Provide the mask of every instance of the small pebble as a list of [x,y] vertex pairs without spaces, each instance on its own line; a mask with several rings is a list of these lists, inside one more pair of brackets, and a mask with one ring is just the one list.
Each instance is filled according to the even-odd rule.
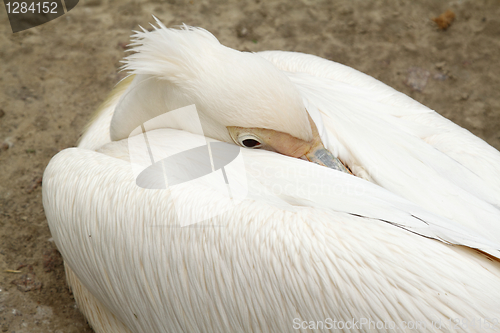
[[437,69],[442,69],[446,66],[446,62],[444,61],[442,62],[436,63],[435,66]]
[[412,67],[408,69],[408,75],[405,84],[412,88],[414,90],[419,91],[423,91],[423,90],[427,84],[429,76],[430,76],[430,72],[424,69],[417,67]]
[[441,30],[446,30],[451,24],[454,20],[455,19],[455,15],[453,11],[449,10],[446,11],[439,16],[432,19],[438,26]]
[[0,145],[0,149],[2,150],[6,150],[10,149],[14,145],[13,141],[11,137],[7,137]]
[[246,37],[249,33],[248,27],[247,29],[245,26],[241,26],[237,28],[237,36],[240,38]]
[[433,79],[439,81],[443,81],[447,79],[447,75],[440,73],[438,73],[433,75]]
[[13,315],[16,316],[22,316],[22,314],[19,310],[15,309],[13,309],[12,312]]

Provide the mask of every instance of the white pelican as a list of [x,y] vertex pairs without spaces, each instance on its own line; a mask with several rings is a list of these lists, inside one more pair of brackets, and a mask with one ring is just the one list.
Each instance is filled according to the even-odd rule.
[[[144,30],[134,35],[133,54],[126,58],[125,67],[131,75],[117,86],[84,134],[77,148],[69,148],[55,155],[45,171],[43,181],[43,202],[51,233],[65,261],[68,280],[80,309],[96,332],[290,332],[311,330],[378,331],[452,331],[487,332],[500,330],[500,153],[477,137],[415,101],[376,80],[349,67],[306,54],[275,51],[252,53],[241,52],[222,46],[214,36],[200,28],[167,29],[160,21],[152,32]],[[172,189],[146,189],[137,185],[129,142],[148,136],[151,151],[183,152],[197,145],[201,137],[192,131],[193,119],[182,115],[159,126],[146,128],[143,124],[169,111],[195,104],[207,141],[239,144],[261,149],[241,148],[247,192],[241,197],[224,195],[202,182],[186,182],[178,186],[174,206]],[[184,218],[195,216],[202,205],[222,210],[200,223],[182,227]],[[354,175],[309,162],[305,158],[324,164],[337,163],[337,170],[347,166]],[[318,162],[315,151],[329,149],[325,160]]]

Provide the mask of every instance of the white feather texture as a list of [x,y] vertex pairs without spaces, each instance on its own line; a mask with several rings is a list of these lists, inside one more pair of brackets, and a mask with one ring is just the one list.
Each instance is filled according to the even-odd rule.
[[[208,31],[194,28],[168,29],[161,25],[155,31],[136,34],[135,54],[127,58],[127,68],[137,76],[122,83],[83,136],[78,147],[67,149],[53,157],[43,177],[43,202],[52,235],[66,262],[68,279],[79,306],[97,333],[124,332],[310,332],[310,322],[358,322],[352,329],[321,329],[317,331],[398,332],[500,332],[500,153],[481,140],[408,97],[370,77],[342,65],[305,54],[271,51],[251,55],[224,48]],[[329,150],[348,164],[358,178],[305,161],[262,150],[241,149],[248,194],[238,204],[203,181],[180,184],[174,201],[172,189],[145,189],[137,186],[134,166],[148,167],[149,160],[131,160],[128,136],[137,126],[169,110],[195,103],[201,122],[210,142],[231,141],[223,131],[237,120],[239,125],[279,130],[299,137],[308,123],[307,108]],[[199,137],[188,130],[191,121],[179,119],[174,125],[137,134],[147,135],[152,151],[166,151],[174,155],[196,146]],[[203,221],[184,228],[179,216],[196,215],[202,205],[226,211]],[[225,62],[229,68],[240,60],[246,63],[228,79],[223,74]],[[462,326],[474,320],[477,326]],[[235,89],[249,95],[233,94]],[[266,104],[259,114],[256,107]],[[380,328],[377,323],[392,324]]]

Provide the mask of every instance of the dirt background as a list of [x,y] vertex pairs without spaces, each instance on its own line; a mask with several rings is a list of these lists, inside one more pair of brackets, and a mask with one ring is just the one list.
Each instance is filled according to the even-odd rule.
[[[132,30],[141,25],[147,27],[153,13],[168,26],[184,23],[207,28],[225,45],[241,50],[252,51],[276,49],[306,52],[342,63],[362,71],[407,94],[471,131],[499,149],[500,143],[500,2],[496,0],[443,1],[433,0],[410,0],[266,1],[262,0],[238,1],[231,0],[209,1],[154,0],[148,1],[86,0],[64,16],[39,27],[12,34],[4,7],[0,12],[0,332],[93,332],[79,312],[65,282],[62,260],[55,250],[43,211],[40,182],[43,171],[52,156],[63,149],[74,145],[91,114],[123,75],[118,70]],[[431,19],[450,8],[457,16],[448,31],[439,30]],[[21,273],[7,272],[14,269]]]

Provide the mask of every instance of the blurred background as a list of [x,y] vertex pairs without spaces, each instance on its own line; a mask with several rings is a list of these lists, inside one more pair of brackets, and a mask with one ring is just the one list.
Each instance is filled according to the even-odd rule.
[[[41,26],[13,34],[4,7],[0,10],[0,332],[38,332],[75,333],[92,332],[79,312],[66,285],[62,260],[53,244],[42,207],[41,180],[44,169],[52,156],[61,150],[75,145],[82,130],[94,111],[124,74],[119,72],[120,61],[126,53],[130,32],[140,26],[148,28],[153,14],[170,27],[184,23],[203,27],[211,32],[225,45],[242,51],[283,50],[310,53],[347,65],[368,74],[405,93],[479,136],[498,149],[500,144],[500,2],[496,0],[393,0],[275,1],[253,0],[186,1],[176,0],[159,1],[81,0],[77,6],[67,14]],[[432,20],[448,10],[454,13],[455,19],[445,31]]]

